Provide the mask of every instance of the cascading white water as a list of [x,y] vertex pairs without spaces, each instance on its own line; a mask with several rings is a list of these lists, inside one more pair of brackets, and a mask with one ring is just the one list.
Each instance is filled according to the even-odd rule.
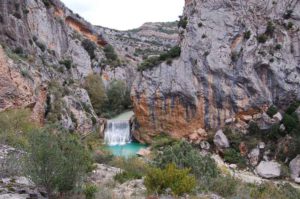
[[131,142],[130,127],[129,121],[127,120],[109,120],[107,123],[107,127],[105,133],[104,139],[105,143],[112,146],[113,145],[124,145],[130,142]]

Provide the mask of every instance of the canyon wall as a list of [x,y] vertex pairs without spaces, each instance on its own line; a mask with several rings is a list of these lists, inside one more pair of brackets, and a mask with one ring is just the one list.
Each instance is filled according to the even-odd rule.
[[274,104],[281,108],[286,106],[293,101],[300,98],[300,1],[296,0],[271,1],[265,0],[234,1],[230,0],[187,0],[182,19],[186,20],[187,26],[180,29],[181,45],[181,56],[170,64],[163,63],[152,69],[145,70],[138,75],[132,88],[132,96],[137,122],[139,128],[135,133],[137,138],[141,140],[162,133],[166,133],[176,137],[184,137],[200,129],[212,129],[224,126],[225,120],[243,115],[252,115]]

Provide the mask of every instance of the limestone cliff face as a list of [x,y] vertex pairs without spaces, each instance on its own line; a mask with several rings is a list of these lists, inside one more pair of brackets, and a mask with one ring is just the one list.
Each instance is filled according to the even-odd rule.
[[176,137],[182,137],[192,133],[200,128],[217,128],[223,125],[226,119],[245,114],[252,114],[272,104],[283,107],[292,101],[300,98],[300,1],[294,0],[271,1],[263,0],[237,1],[227,0],[187,0],[183,16],[188,20],[186,29],[181,28],[181,56],[170,66],[164,63],[152,69],[141,72],[135,80],[132,90],[132,95],[137,121],[140,127],[136,136],[141,139],[145,137],[163,132],[168,133]]

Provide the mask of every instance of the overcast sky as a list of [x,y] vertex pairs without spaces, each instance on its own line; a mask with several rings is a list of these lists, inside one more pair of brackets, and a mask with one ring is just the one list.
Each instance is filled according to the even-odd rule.
[[178,16],[182,14],[184,4],[184,0],[62,0],[65,4],[68,7],[76,13],[80,14],[83,17],[88,21],[95,25],[99,25],[120,30],[124,30],[136,28],[140,26],[146,22],[163,22],[174,21],[178,19]]

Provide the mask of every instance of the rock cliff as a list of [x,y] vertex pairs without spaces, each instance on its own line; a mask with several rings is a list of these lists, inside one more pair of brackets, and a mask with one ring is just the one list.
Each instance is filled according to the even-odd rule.
[[170,64],[163,63],[154,68],[141,72],[136,79],[132,88],[132,98],[134,102],[134,109],[139,127],[140,127],[135,136],[141,139],[145,139],[149,136],[164,132],[176,137],[182,137],[190,134],[201,128],[209,129],[221,127],[227,119],[241,116],[246,114],[251,115],[273,104],[283,108],[292,101],[300,98],[300,1],[296,0],[271,1],[265,0],[236,1],[232,0],[216,0],[212,1],[198,0],[187,0],[182,19],[184,25],[180,28],[181,46],[181,56]]

